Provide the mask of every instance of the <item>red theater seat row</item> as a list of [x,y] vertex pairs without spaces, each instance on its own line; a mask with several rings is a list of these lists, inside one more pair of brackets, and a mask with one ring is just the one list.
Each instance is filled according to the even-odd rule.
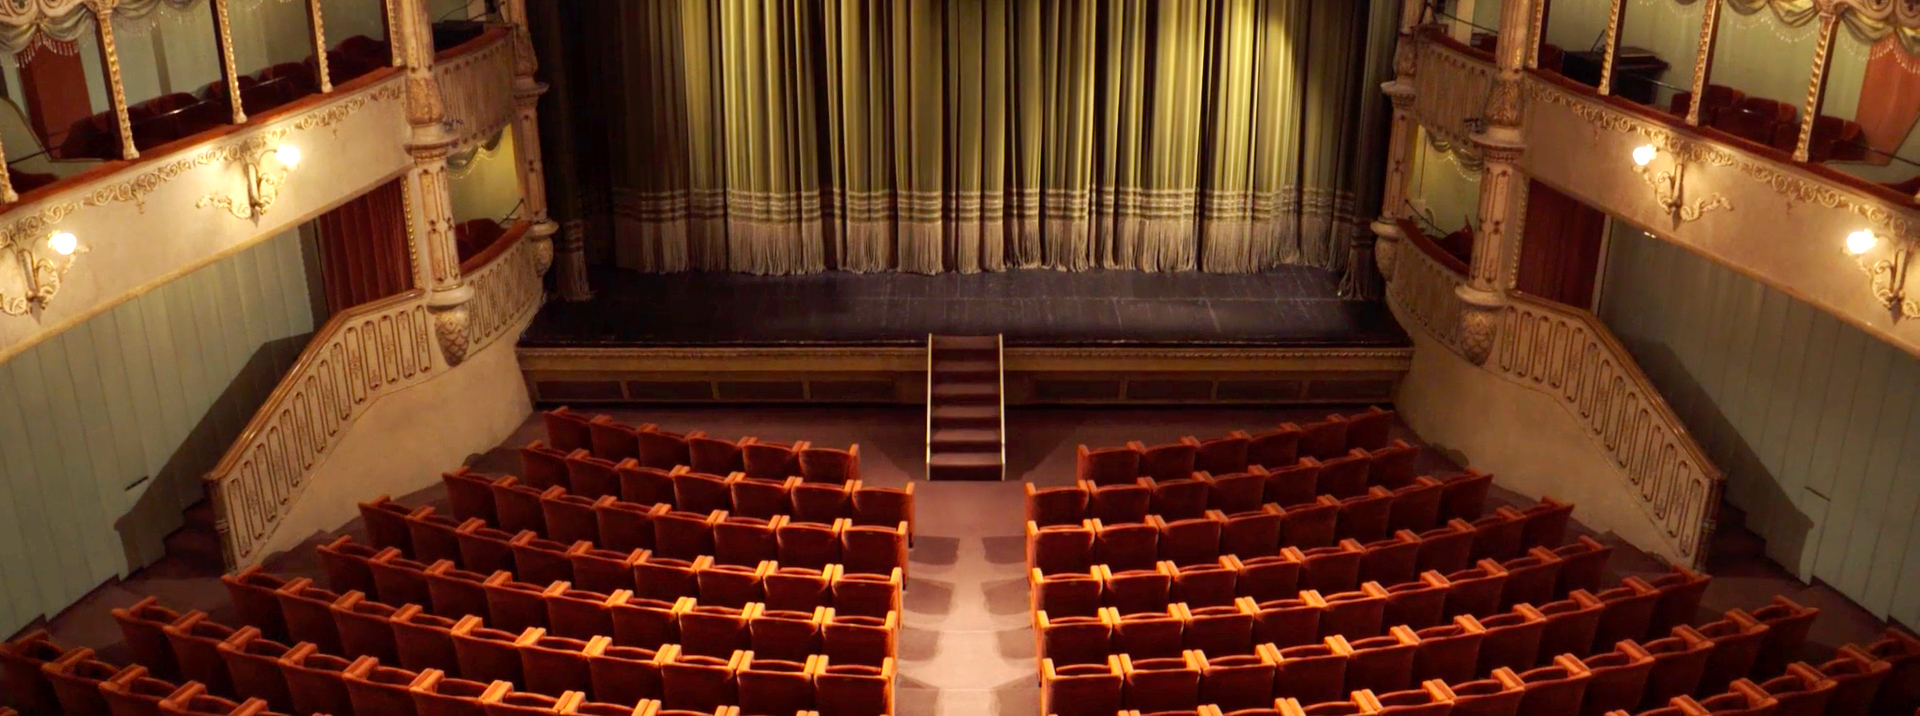
[[808,482],[842,482],[859,479],[859,451],[857,443],[845,450],[817,447],[806,441],[784,444],[763,442],[748,436],[731,441],[714,439],[697,430],[683,434],[661,431],[655,424],[626,425],[606,415],[587,416],[563,407],[541,413],[550,449],[564,455],[587,449],[593,458],[615,464],[631,458],[641,467],[664,469],[686,466],[697,472],[724,474],[742,470],[748,477],[779,480],[798,475]]
[[1130,482],[1141,476],[1169,479],[1185,478],[1197,470],[1218,473],[1243,472],[1256,465],[1272,468],[1292,466],[1302,458],[1328,459],[1349,456],[1353,450],[1372,451],[1389,447],[1393,412],[1375,407],[1354,416],[1330,415],[1325,420],[1302,426],[1286,422],[1277,429],[1250,434],[1240,430],[1223,437],[1206,439],[1187,437],[1176,443],[1149,447],[1135,440],[1124,447],[1095,449],[1080,445],[1076,466],[1077,478],[1099,484]]
[[[1365,470],[1348,473],[1354,480],[1325,470],[1326,464],[1304,462],[1296,467],[1273,471],[1256,466],[1247,472],[1218,474],[1198,471],[1183,479],[1158,479],[1147,477],[1098,484],[1085,480],[1069,486],[1040,488],[1027,484],[1026,518],[1043,525],[1072,523],[1095,518],[1108,522],[1139,522],[1152,513],[1171,520],[1197,517],[1210,510],[1233,514],[1276,507],[1284,511],[1309,510],[1323,502],[1367,504],[1388,501],[1392,505],[1379,519],[1390,529],[1427,529],[1446,519],[1479,519],[1493,476],[1472,470],[1443,478],[1417,475],[1391,487],[1368,483]],[[1365,468],[1366,462],[1345,463]]]

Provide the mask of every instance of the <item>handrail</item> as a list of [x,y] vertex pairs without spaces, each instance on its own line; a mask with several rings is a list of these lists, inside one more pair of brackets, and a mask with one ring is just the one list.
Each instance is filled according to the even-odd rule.
[[[436,357],[433,322],[426,309],[426,290],[414,290],[351,308],[333,317],[316,333],[296,363],[267,398],[220,462],[203,478],[216,511],[216,525],[229,569],[257,561],[315,472],[363,412],[380,397],[423,382],[447,370]],[[475,293],[468,304],[470,352],[476,352],[506,333],[505,329],[536,309],[543,295],[537,250],[521,230],[501,241],[509,246],[467,278]]]
[[[1659,525],[1673,553],[1698,565],[1706,554],[1701,548],[1713,530],[1724,479],[1659,392],[1602,322],[1586,311],[1518,293],[1509,293],[1492,354],[1482,368],[1515,383],[1551,396],[1581,423],[1588,437],[1605,452],[1635,490],[1637,504]],[[1442,263],[1441,252],[1415,232],[1407,234],[1420,250],[1403,252],[1388,287],[1389,299],[1455,353],[1464,356],[1457,329],[1462,304],[1454,292],[1466,276]]]

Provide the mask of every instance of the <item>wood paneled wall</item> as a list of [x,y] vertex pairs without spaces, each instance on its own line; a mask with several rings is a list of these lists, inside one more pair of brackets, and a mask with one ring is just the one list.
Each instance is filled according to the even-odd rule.
[[181,525],[183,508],[201,499],[200,476],[217,461],[304,347],[315,326],[300,233],[290,231],[168,283],[59,334],[0,365],[0,491],[0,635],[12,633],[38,616],[55,614],[108,579],[125,574],[164,555],[163,537]]
[[[1920,625],[1920,532],[1913,525],[1920,494],[1920,361],[1820,310],[1693,253],[1615,221],[1598,315],[1613,329],[1728,477],[1726,499],[1747,512],[1747,526],[1767,540],[1768,554],[1804,579],[1820,578],[1877,614]],[[1868,280],[1862,274],[1859,289],[1866,298]]]

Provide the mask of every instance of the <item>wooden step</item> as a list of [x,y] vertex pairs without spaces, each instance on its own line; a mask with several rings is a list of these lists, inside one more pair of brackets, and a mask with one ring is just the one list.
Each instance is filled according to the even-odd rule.
[[998,405],[938,405],[931,410],[932,429],[975,427],[998,431],[1000,427],[1000,411]]
[[973,382],[949,383],[934,385],[931,390],[933,403],[938,406],[953,405],[985,405],[998,406],[1000,400],[998,383]]
[[1000,431],[997,424],[990,428],[934,428],[929,442],[932,453],[937,454],[945,452],[1000,452],[1002,445]]
[[990,335],[984,336],[957,336],[935,335],[930,338],[930,347],[937,353],[942,350],[949,349],[969,350],[974,349],[991,349],[998,350],[999,344],[999,337]]
[[929,479],[936,480],[964,480],[997,481],[1003,479],[1004,467],[998,451],[990,453],[968,452],[938,453],[931,456],[928,461]]
[[990,359],[944,360],[936,358],[932,366],[934,382],[953,382],[969,380],[998,381],[1000,373],[998,362]]

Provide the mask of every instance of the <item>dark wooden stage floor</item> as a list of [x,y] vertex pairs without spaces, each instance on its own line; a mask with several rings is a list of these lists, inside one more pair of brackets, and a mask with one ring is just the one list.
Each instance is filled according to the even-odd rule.
[[1009,346],[1405,346],[1411,343],[1383,303],[1346,301],[1336,297],[1337,276],[1312,267],[1291,267],[1259,274],[1153,273],[1125,271],[1064,272],[1041,270],[941,275],[824,273],[803,276],[767,277],[728,273],[647,274],[613,269],[594,270],[590,278],[595,296],[585,303],[548,302],[522,338],[521,347],[924,345],[928,334],[969,335],[1003,334]]

